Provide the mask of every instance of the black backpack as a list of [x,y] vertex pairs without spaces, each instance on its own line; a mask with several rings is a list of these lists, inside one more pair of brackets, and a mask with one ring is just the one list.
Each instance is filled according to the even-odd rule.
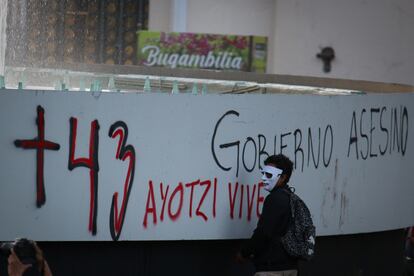
[[309,260],[313,257],[315,249],[315,227],[312,220],[311,214],[309,210],[306,205],[301,198],[292,191],[286,189],[282,189],[289,194],[290,200],[291,214],[292,216],[290,220],[286,234],[281,237],[281,242],[283,246],[286,251],[290,256],[295,257],[306,260]]

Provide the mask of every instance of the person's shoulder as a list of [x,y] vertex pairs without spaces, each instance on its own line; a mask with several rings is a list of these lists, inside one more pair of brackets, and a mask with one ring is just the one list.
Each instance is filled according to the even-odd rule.
[[290,196],[292,192],[290,191],[288,187],[282,187],[278,189],[277,188],[275,195],[276,200],[280,202],[281,203],[285,204],[289,204],[290,200]]
[[287,188],[282,187],[282,188],[277,189],[271,193],[272,198],[280,202],[280,201],[287,202],[288,204],[290,197],[290,190]]
[[278,195],[278,196],[289,197],[292,192],[291,191],[289,188],[290,187],[282,187],[275,189],[274,193]]

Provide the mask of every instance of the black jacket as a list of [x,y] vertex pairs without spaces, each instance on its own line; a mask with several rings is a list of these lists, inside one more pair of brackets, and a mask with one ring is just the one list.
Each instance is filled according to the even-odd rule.
[[247,241],[243,246],[240,253],[246,258],[253,256],[253,261],[257,271],[279,271],[284,270],[297,269],[297,259],[289,256],[284,249],[280,241],[280,237],[286,233],[291,214],[289,199],[289,194],[281,189],[287,189],[289,188],[286,186],[274,188],[266,198],[263,205],[262,212],[255,230],[250,240]]

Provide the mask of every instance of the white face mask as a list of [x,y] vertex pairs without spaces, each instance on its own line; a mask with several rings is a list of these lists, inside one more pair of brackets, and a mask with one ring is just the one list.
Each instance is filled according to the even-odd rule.
[[261,178],[264,184],[264,189],[269,192],[273,190],[281,175],[283,171],[275,167],[271,166],[266,166],[261,170],[262,174],[262,178]]

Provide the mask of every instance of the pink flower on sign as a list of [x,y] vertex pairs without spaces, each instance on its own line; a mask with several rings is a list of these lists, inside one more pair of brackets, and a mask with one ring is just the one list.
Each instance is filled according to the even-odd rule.
[[185,42],[186,38],[185,34],[180,34],[178,37],[177,42],[182,44],[183,43]]
[[247,41],[246,37],[238,37],[235,42],[234,46],[240,49],[243,49],[247,47]]

